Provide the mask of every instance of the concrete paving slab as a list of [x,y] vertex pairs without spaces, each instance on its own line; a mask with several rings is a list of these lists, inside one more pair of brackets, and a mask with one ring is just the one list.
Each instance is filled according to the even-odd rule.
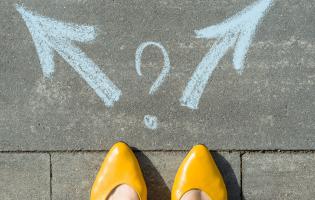
[[0,199],[5,200],[50,200],[50,158],[48,154],[42,154],[34,153],[30,154],[26,153],[0,153]]
[[[179,100],[196,67],[216,41],[195,38],[194,30],[217,24],[237,13],[257,0],[223,0],[219,1],[189,0],[100,0],[88,1],[74,0],[69,1],[13,0],[0,2],[0,58],[0,150],[97,150],[108,149],[116,140],[124,140],[142,150],[187,149],[197,143],[205,143],[212,149],[315,149],[315,101],[315,35],[314,18],[315,6],[312,0],[274,0],[274,4],[265,16],[258,28],[246,59],[244,72],[240,76],[233,68],[232,50],[221,60],[212,75],[200,100],[199,109],[195,110],[182,106]],[[51,78],[44,78],[38,56],[30,33],[21,16],[14,7],[17,3],[39,15],[65,22],[95,26],[98,34],[95,41],[88,43],[74,43],[122,90],[122,96],[113,108],[107,108],[94,91],[67,62],[64,58],[55,52],[55,72]],[[149,89],[160,73],[164,61],[161,52],[158,48],[148,47],[144,52],[142,61],[143,77],[138,76],[135,67],[135,52],[139,45],[146,41],[156,41],[161,43],[168,52],[172,68],[169,76],[154,95],[149,95]],[[143,120],[145,115],[157,116],[159,127],[155,130],[146,129]]]
[[282,199],[291,200],[307,200],[314,199],[315,195],[314,187],[315,189],[315,153],[269,153],[265,154],[257,153],[248,153],[243,156],[243,181],[243,191],[246,200],[258,199],[263,200],[284,200]]
[[[89,198],[89,192],[97,172],[106,153],[54,153],[52,156],[52,170],[53,174],[52,181],[53,200],[66,200],[70,199],[85,200]],[[182,152],[137,152],[136,154],[138,158],[144,174],[147,183],[149,200],[157,200],[170,199],[170,192],[174,177],[178,167],[186,153]],[[224,153],[220,154],[215,154],[215,158],[226,181],[230,199],[233,200],[240,200],[240,194],[239,184],[240,176],[240,157],[238,153]]]

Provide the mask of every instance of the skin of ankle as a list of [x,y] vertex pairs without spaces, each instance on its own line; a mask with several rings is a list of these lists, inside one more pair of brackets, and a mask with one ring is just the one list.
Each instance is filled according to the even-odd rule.
[[107,199],[108,200],[139,200],[139,198],[136,192],[135,192],[133,188],[128,185],[124,184],[123,184],[121,185],[120,185],[113,190],[110,195]]
[[211,200],[208,196],[207,194],[200,190],[191,190],[189,191],[183,195],[183,198],[182,196],[181,200]]

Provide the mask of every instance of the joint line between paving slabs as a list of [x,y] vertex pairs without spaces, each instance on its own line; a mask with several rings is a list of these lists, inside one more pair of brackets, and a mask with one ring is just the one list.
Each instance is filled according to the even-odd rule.
[[51,153],[49,153],[50,163],[50,200],[52,200],[52,157]]
[[247,152],[241,152],[240,155],[240,199],[243,200],[244,200],[243,191],[243,155]]
[[[277,153],[281,154],[282,153],[315,153],[315,149],[305,149],[285,150],[262,150],[264,149],[257,150],[227,149],[209,149],[209,151],[227,153],[244,153],[242,154],[249,153],[259,153],[263,154],[268,153]],[[109,152],[107,151],[109,150],[106,149],[102,150],[0,150],[0,153],[49,153],[47,154],[56,153],[100,153]],[[134,150],[134,152],[158,152],[162,153],[175,152],[188,152],[189,150],[190,149],[186,149],[184,150]]]

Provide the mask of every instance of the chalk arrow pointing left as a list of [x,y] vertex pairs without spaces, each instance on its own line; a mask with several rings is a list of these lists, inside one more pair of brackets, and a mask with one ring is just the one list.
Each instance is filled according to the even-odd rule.
[[94,90],[107,107],[112,107],[115,102],[118,101],[121,95],[121,91],[100,69],[91,59],[73,43],[73,41],[82,42],[88,42],[94,40],[96,36],[96,32],[93,26],[78,25],[74,24],[61,22],[45,17],[33,14],[32,12],[27,10],[22,5],[16,5],[16,9],[20,13],[26,24],[32,36],[37,51],[44,76],[48,78],[51,77],[54,72],[54,50],[67,61],[73,68]]

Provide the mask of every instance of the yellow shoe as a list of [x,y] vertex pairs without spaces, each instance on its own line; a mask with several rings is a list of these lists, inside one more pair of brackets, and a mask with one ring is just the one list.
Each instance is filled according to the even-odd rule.
[[180,200],[186,192],[194,189],[198,189],[204,192],[208,195],[211,200],[227,200],[227,193],[224,181],[210,153],[207,148],[203,145],[195,145],[185,158],[179,168],[175,178],[172,190],[172,200]]
[[126,184],[133,188],[138,195],[140,200],[147,200],[147,190],[145,182],[137,159],[132,151],[127,144],[122,142],[118,142],[112,147],[106,156],[96,177],[95,181],[91,190],[90,200],[106,200],[112,191],[119,185]]

